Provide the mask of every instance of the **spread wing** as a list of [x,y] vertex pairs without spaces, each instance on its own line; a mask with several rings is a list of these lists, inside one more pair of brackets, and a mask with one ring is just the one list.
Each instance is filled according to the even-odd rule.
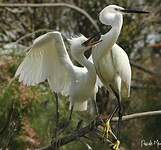
[[130,92],[131,78],[131,69],[128,57],[126,53],[121,47],[116,44],[114,44],[114,46],[112,48],[112,53],[113,61],[115,68],[117,71],[117,72],[121,78],[123,82],[123,86],[124,84],[127,90],[127,96],[130,96]]
[[60,32],[50,32],[41,36],[34,40],[33,44],[30,50],[25,58],[18,68],[16,72],[15,76],[19,76],[19,82],[23,81],[24,84],[29,85],[34,85],[39,83],[47,79],[52,90],[59,93],[59,92],[65,95],[69,95],[69,85],[70,87],[72,77],[71,77],[73,70],[73,65],[66,50],[64,42]]

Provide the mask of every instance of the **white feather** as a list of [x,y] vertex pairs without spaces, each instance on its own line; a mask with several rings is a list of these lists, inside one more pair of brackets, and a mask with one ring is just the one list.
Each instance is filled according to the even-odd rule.
[[[69,94],[69,89],[66,89],[70,86],[71,78],[69,70],[72,71],[73,67],[71,60],[70,60],[63,41],[61,34],[58,32],[50,32],[48,33],[43,35],[34,40],[33,45],[31,49],[28,53],[24,60],[19,67],[17,71],[15,76],[20,76],[18,81],[23,81],[24,84],[29,85],[34,85],[39,83],[47,79],[52,90],[59,93],[64,93]],[[68,69],[67,67],[68,64]]]
[[128,97],[130,96],[130,92],[131,78],[131,69],[129,61],[129,59],[126,53],[121,47],[116,44],[114,44],[113,48],[112,46],[112,51],[113,63],[116,70],[121,79],[122,83],[122,87],[123,86],[125,87],[127,91],[126,92]]

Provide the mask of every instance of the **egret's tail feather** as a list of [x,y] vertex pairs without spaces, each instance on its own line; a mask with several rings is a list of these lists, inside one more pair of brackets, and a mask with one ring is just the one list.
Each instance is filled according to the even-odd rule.
[[128,98],[130,97],[130,85],[126,86],[125,84],[125,90],[123,91],[123,95]]
[[[73,111],[86,111],[87,109],[87,107],[88,101],[84,101],[86,102],[76,102],[74,105]],[[70,103],[69,109],[71,110],[72,104]]]

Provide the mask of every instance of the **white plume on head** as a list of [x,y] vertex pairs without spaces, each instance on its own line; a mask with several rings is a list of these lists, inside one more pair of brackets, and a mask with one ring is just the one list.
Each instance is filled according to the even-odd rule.
[[84,35],[80,34],[79,35],[75,35],[73,36],[69,39],[68,40],[70,44],[71,56],[72,54],[73,58],[77,59],[77,58],[87,50],[87,47],[85,47],[81,44],[87,40],[87,39]]
[[80,33],[79,34],[71,36],[71,37],[67,39],[68,41],[71,45],[71,46],[79,41],[80,42],[82,43],[88,39],[83,35]]

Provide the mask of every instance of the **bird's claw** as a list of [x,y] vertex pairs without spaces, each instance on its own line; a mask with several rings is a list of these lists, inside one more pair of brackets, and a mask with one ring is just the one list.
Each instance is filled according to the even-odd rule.
[[120,142],[114,134],[111,128],[110,124],[110,120],[107,120],[104,126],[103,133],[103,138],[108,138],[109,136],[109,134],[113,136],[116,140],[111,146],[112,150],[119,150]]
[[108,137],[110,132],[111,134],[112,131],[110,125],[110,120],[107,120],[107,121],[104,126],[103,133],[103,137],[109,138]]
[[119,150],[120,142],[118,139],[113,145],[112,148],[114,150]]

